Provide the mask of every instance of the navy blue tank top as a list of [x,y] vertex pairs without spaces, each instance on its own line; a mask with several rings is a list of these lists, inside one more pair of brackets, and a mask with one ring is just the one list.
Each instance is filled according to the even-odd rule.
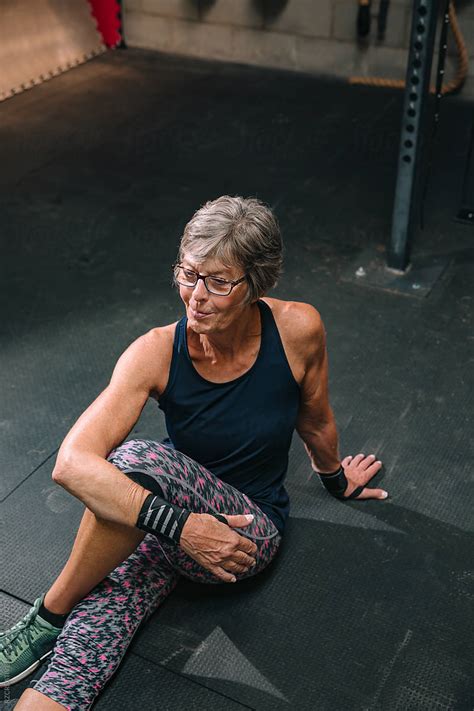
[[290,510],[289,498],[284,483],[288,465],[288,454],[299,408],[300,389],[290,369],[271,309],[265,302],[258,300],[261,323],[261,345],[256,361],[248,371],[232,381],[217,383],[208,381],[197,372],[190,357],[187,344],[187,316],[183,317],[176,326],[169,379],[165,390],[159,399],[159,406],[165,415],[168,438],[163,442],[194,459],[222,480],[228,483],[248,496],[268,515],[282,534]]

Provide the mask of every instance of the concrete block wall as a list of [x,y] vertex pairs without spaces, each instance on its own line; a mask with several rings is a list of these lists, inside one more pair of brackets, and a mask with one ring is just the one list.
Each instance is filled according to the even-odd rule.
[[[337,76],[343,78],[354,76],[376,76],[405,79],[408,45],[410,33],[412,0],[390,0],[386,35],[383,41],[377,39],[376,16],[379,4],[376,0],[372,3],[372,26],[370,36],[361,42],[357,40],[356,27],[358,8],[357,0],[123,0],[123,16],[125,40],[129,46],[153,49],[176,54]],[[474,2],[459,0],[457,4],[459,21],[474,65]],[[450,41],[450,57],[447,68],[448,79],[454,71],[454,46]]]

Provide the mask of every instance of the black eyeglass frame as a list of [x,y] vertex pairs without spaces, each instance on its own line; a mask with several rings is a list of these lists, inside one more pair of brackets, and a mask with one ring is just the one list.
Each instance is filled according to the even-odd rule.
[[237,280],[228,280],[222,279],[221,281],[226,283],[230,285],[230,291],[226,294],[221,294],[211,291],[208,286],[206,282],[207,278],[221,278],[210,275],[204,276],[198,273],[191,269],[186,268],[180,263],[176,263],[172,265],[174,271],[177,268],[186,269],[196,275],[196,281],[194,285],[184,284],[178,281],[175,273],[174,277],[176,282],[177,283],[186,288],[195,288],[199,280],[202,279],[207,290],[207,291],[213,295],[220,296],[229,296],[235,286],[242,282],[246,279],[247,275],[244,276]]

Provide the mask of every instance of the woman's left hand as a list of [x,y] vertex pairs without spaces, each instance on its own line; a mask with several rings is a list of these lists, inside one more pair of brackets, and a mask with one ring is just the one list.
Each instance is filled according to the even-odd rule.
[[[382,467],[382,462],[376,459],[375,455],[371,454],[366,456],[362,453],[358,453],[355,457],[347,456],[341,461],[348,484],[343,496],[346,498],[359,486],[365,486]],[[387,499],[388,493],[382,489],[369,488],[366,486],[354,500],[360,500],[373,498],[378,499]]]

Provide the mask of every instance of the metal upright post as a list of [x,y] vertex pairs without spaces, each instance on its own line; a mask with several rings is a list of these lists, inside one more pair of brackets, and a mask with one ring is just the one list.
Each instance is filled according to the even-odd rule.
[[391,237],[387,251],[387,267],[404,272],[409,265],[411,240],[415,227],[415,207],[417,203],[417,179],[420,173],[419,166],[422,143],[421,138],[425,111],[430,88],[430,76],[433,56],[439,5],[438,0],[413,0],[412,23],[401,127],[397,179],[393,212]]

